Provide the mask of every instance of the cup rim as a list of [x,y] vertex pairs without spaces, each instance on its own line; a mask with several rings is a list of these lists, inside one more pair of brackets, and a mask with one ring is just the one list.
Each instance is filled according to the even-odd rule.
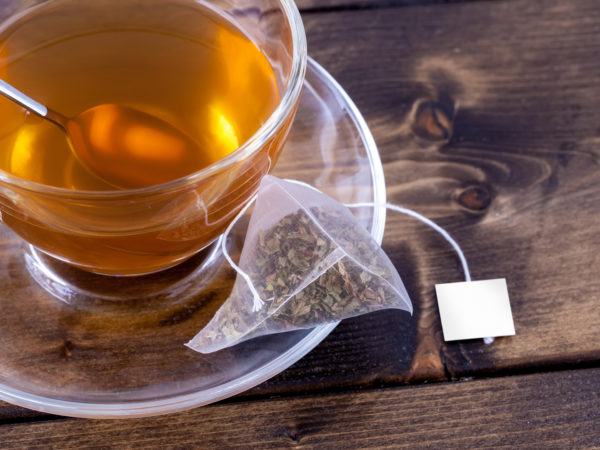
[[168,193],[193,184],[235,164],[245,159],[257,151],[269,140],[279,127],[282,121],[292,113],[301,93],[307,66],[307,46],[304,26],[298,8],[293,0],[278,0],[282,10],[289,23],[292,41],[292,65],[287,86],[276,108],[258,130],[238,148],[234,151],[210,165],[188,175],[168,182],[140,188],[116,190],[93,191],[89,190],[75,190],[43,184],[22,178],[0,169],[0,182],[32,193],[64,198],[83,199],[116,200],[126,198]]

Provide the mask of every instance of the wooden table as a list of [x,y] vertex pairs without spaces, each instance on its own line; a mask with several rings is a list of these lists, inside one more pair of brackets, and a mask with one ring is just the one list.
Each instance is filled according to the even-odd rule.
[[79,446],[224,448],[306,447],[310,448],[493,447],[579,448],[600,446],[600,75],[600,4],[595,0],[436,1],[432,0],[301,0],[311,55],[338,79],[364,114],[379,146],[386,176],[388,200],[417,210],[449,230],[465,249],[475,279],[507,277],[517,334],[486,346],[480,340],[443,343],[433,284],[461,280],[461,269],[455,254],[436,233],[397,215],[390,214],[383,246],[403,277],[416,309],[413,317],[401,312],[376,313],[343,322],[322,344],[284,373],[240,396],[213,405],[169,416],[125,421],[96,421],[55,417],[0,403],[0,440],[2,448]]

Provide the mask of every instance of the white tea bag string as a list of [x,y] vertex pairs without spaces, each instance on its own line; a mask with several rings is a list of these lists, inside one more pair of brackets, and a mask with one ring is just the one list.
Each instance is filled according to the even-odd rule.
[[[348,204],[343,205],[350,208],[369,207],[384,208],[410,216],[418,220],[436,231],[450,244],[457,254],[461,263],[466,282],[471,282],[471,277],[466,258],[462,250],[459,245],[445,229],[441,227],[431,220],[416,212],[410,209],[389,203],[383,204],[368,202],[362,202],[358,203]],[[253,311],[259,311],[266,304],[257,291],[249,275],[236,264],[229,255],[226,244],[227,238],[235,225],[255,201],[258,196],[254,196],[251,200],[238,214],[230,224],[223,235],[222,243],[222,251],[227,261],[231,266],[245,281],[253,297]],[[285,181],[303,186],[311,189],[322,194],[320,190],[306,183],[297,180],[285,179]],[[485,344],[490,344],[494,341],[494,337],[487,337],[483,339]]]
[[229,225],[223,235],[221,242],[221,247],[223,254],[230,265],[245,281],[253,296],[253,311],[258,311],[264,306],[264,302],[261,298],[248,274],[244,271],[234,262],[230,256],[226,245],[227,239],[232,229],[255,201],[258,195],[255,195],[244,207],[233,220]]
[[465,281],[471,281],[470,273],[464,253],[458,244],[445,229],[444,229],[431,220],[414,211],[404,207],[389,203],[383,204],[378,204],[367,202],[363,203],[345,204],[345,206],[350,208],[359,207],[384,207],[391,210],[408,215],[418,220],[432,228],[444,237],[444,238],[453,248],[459,257],[465,277]]
[[[459,245],[446,230],[431,220],[414,211],[404,207],[389,203],[383,204],[378,204],[367,202],[362,203],[346,204],[344,205],[349,208],[358,207],[381,207],[411,216],[412,217],[427,225],[439,233],[453,248],[457,254],[461,263],[466,282],[472,281],[466,258],[462,250]],[[494,342],[494,337],[485,337],[483,340],[485,344],[490,344]]]

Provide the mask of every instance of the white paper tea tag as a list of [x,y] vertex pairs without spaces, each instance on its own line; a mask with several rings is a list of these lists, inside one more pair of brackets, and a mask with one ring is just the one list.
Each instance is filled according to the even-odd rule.
[[443,332],[445,341],[450,341],[491,337],[515,335],[514,326],[506,283],[506,279],[487,280],[441,284],[435,285]]

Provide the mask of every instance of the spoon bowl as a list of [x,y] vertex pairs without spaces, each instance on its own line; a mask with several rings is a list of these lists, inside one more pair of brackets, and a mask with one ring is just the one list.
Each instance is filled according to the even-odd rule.
[[73,152],[79,161],[94,175],[117,188],[126,189],[142,187],[159,184],[185,176],[211,163],[206,151],[202,151],[199,143],[186,133],[167,122],[144,112],[130,107],[111,104],[105,104],[88,109],[73,119],[67,120],[63,128],[66,132]]
[[162,183],[183,177],[211,163],[210,155],[189,135],[171,124],[145,112],[127,106],[112,104],[98,105],[83,112],[73,118],[68,118],[30,98],[5,81],[0,80],[0,94],[19,104],[30,111],[60,127],[64,131],[74,155],[85,168],[98,178],[119,189],[126,189],[144,187]]

